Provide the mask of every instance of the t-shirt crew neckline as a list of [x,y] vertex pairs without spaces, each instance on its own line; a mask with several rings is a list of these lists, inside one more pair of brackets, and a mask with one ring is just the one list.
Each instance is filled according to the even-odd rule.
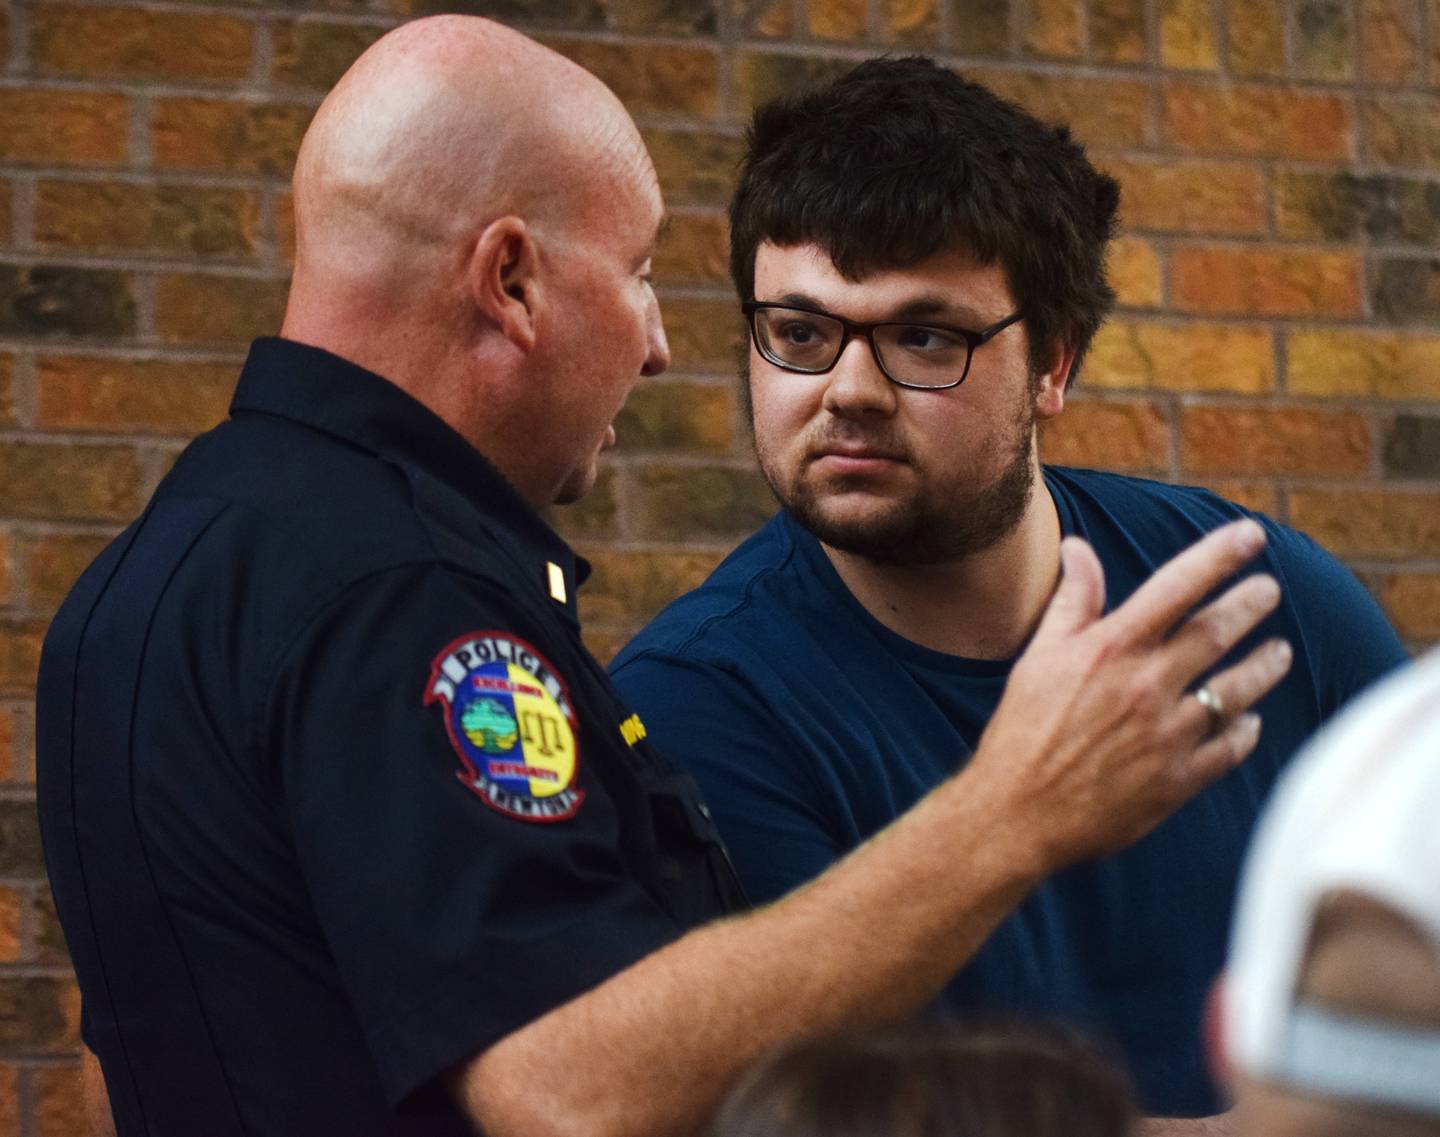
[[[787,538],[798,556],[824,589],[861,622],[888,652],[909,665],[947,674],[981,678],[1007,676],[1018,656],[997,660],[980,659],[951,654],[927,647],[898,634],[874,616],[853,594],[840,576],[816,537],[806,529],[786,510],[781,515]],[[1056,486],[1047,469],[1042,471],[1044,487],[1051,495],[1056,507],[1062,537],[1077,534],[1077,520],[1065,493]]]

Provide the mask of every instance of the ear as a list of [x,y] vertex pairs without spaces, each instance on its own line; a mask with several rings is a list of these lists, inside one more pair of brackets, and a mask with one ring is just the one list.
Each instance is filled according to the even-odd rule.
[[1057,340],[1051,345],[1047,360],[1034,380],[1036,417],[1043,420],[1055,417],[1063,410],[1067,384],[1076,354],[1073,345]]
[[467,283],[471,300],[479,316],[493,325],[515,346],[526,353],[534,349],[536,338],[536,315],[540,292],[538,280],[538,257],[535,242],[523,219],[512,215],[493,220],[482,232],[472,252],[467,273]]

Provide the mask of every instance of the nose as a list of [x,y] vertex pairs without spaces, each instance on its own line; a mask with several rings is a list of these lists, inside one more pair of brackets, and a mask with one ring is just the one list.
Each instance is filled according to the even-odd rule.
[[669,367],[671,360],[671,354],[658,301],[652,291],[647,314],[647,354],[641,369],[641,374],[648,377],[659,375]]
[[881,371],[869,343],[863,335],[856,334],[851,336],[843,348],[840,358],[829,373],[823,403],[826,410],[841,417],[860,417],[870,415],[888,416],[895,412],[897,405],[897,390]]

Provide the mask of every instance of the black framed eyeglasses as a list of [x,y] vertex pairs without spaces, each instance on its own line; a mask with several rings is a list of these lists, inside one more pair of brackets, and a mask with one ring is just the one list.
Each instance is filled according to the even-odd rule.
[[966,379],[974,351],[1000,332],[1024,318],[1020,310],[978,332],[949,326],[904,322],[857,323],[823,311],[753,300],[742,303],[756,348],[765,359],[782,369],[805,374],[825,374],[834,368],[850,339],[857,335],[867,339],[880,370],[889,381],[906,388],[943,389],[956,387]]

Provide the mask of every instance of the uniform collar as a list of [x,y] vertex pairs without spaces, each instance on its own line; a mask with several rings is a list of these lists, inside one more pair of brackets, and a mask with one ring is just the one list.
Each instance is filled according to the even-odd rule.
[[254,340],[230,405],[231,414],[251,412],[280,416],[324,432],[404,466],[416,468],[450,486],[507,533],[527,575],[538,580],[541,588],[574,619],[577,588],[589,574],[589,567],[520,496],[499,471],[435,413],[387,379],[320,348],[276,337]]

